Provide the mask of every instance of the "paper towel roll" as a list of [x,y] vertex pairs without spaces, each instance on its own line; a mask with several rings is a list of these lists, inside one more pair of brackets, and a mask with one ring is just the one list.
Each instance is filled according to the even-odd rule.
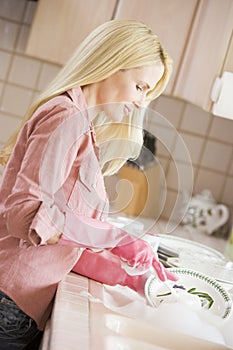
[[212,101],[214,102],[212,112],[215,115],[223,117],[230,119],[233,119],[233,73],[231,72],[224,72],[221,78],[216,78],[215,82],[212,89],[211,96]]

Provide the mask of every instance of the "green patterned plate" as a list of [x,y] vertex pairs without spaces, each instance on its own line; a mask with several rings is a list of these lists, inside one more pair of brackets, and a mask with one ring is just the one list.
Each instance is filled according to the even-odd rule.
[[[170,268],[169,270],[177,275],[180,279],[176,282],[169,281],[172,285],[176,285],[184,287],[187,291],[191,289],[195,289],[198,292],[209,296],[213,301],[211,305],[209,305],[208,311],[222,318],[223,319],[227,319],[231,315],[232,311],[232,300],[230,296],[223,286],[214,279],[200,272],[184,268]],[[145,293],[147,298],[151,305],[155,306],[157,303],[159,297],[161,302],[161,287],[163,288],[164,294],[164,301],[166,301],[166,294],[170,294],[168,288],[165,294],[165,290],[166,286],[155,276],[151,276],[146,283],[145,288]]]

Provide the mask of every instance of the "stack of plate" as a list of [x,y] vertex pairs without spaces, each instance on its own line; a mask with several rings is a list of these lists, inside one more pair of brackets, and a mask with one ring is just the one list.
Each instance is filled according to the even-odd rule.
[[233,288],[233,262],[227,260],[223,254],[216,250],[200,243],[186,239],[169,235],[163,234],[159,234],[159,249],[168,249],[174,252],[174,256],[167,257],[167,261],[168,267],[173,265],[175,267],[192,269],[205,274],[213,278],[222,283],[226,287]]

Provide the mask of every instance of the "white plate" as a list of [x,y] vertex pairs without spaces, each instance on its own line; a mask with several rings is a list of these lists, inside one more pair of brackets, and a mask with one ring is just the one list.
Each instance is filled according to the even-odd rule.
[[228,261],[222,253],[214,249],[200,243],[186,239],[169,235],[163,234],[159,234],[159,241],[162,246],[166,247],[175,251],[179,254],[179,257],[174,259],[174,265],[177,267],[181,267],[195,270],[208,275],[213,278],[221,282],[233,285],[233,262]]
[[[211,307],[206,310],[224,319],[228,318],[232,311],[232,300],[230,296],[220,283],[208,276],[202,273],[193,270],[182,268],[170,268],[169,270],[177,275],[180,279],[176,282],[170,282],[170,284],[175,285],[182,285],[187,291],[191,288],[196,288],[196,291],[206,293],[213,299],[213,303]],[[151,276],[147,281],[145,287],[145,293],[148,300],[152,306],[158,305],[158,302],[165,301],[171,299],[171,295],[160,297],[157,296],[169,291],[164,283],[158,280],[157,276]]]
[[165,234],[159,234],[159,240],[162,245],[174,250],[178,252],[179,253],[184,251],[193,256],[196,254],[201,255],[199,254],[204,254],[204,255],[209,257],[210,258],[221,261],[225,259],[224,255],[220,252],[214,249],[200,243],[183,238]]

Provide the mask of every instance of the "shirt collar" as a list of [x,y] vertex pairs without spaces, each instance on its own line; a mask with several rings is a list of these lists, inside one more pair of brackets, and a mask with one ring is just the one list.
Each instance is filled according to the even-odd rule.
[[75,87],[77,88],[73,88],[67,91],[67,93],[71,99],[80,110],[87,110],[87,104],[83,93],[81,87]]

